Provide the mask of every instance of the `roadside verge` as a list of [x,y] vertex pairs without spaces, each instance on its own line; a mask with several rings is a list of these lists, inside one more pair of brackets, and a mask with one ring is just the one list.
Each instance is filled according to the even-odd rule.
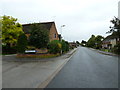
[[100,53],[106,55],[114,56],[118,56],[118,55],[113,53],[101,51],[96,49],[90,48],[89,49],[99,52],[97,53]]

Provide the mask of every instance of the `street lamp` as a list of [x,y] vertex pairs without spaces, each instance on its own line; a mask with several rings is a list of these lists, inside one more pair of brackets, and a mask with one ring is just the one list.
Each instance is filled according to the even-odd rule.
[[[61,39],[60,37],[61,41],[62,43],[62,27],[65,27],[65,25],[62,25],[61,28]],[[61,49],[61,55],[62,53],[62,47]]]
[[62,25],[61,28],[61,35],[62,33],[62,27],[65,27],[65,25]]

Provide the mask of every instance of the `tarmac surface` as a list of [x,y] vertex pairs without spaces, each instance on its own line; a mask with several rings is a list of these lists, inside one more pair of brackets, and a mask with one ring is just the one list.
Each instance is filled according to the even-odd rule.
[[54,78],[48,85],[46,88],[118,88],[118,57],[113,55],[108,55],[99,53],[95,50],[94,50],[87,48],[83,47],[79,47],[72,58],[69,61],[62,69]]

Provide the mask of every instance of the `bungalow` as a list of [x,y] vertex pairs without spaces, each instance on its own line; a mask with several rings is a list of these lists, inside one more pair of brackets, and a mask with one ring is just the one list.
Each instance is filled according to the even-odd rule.
[[[49,39],[50,41],[55,40],[59,40],[60,38],[57,31],[55,24],[55,22],[44,22],[40,23],[35,23],[37,24],[41,24],[45,26],[49,31]],[[28,38],[30,36],[31,26],[34,24],[23,24],[22,26],[23,28],[23,30]]]
[[118,36],[114,35],[110,35],[108,36],[103,40],[102,44],[102,48],[106,49],[110,49],[114,47],[117,43],[120,43],[120,38]]

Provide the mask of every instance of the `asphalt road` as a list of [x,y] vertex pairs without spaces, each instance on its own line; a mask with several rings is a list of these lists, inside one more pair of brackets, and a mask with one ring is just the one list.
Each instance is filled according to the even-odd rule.
[[63,68],[49,84],[46,88],[118,88],[118,57],[116,56],[112,56],[101,54],[97,52],[87,48],[83,47],[79,47],[79,48],[71,59]]

